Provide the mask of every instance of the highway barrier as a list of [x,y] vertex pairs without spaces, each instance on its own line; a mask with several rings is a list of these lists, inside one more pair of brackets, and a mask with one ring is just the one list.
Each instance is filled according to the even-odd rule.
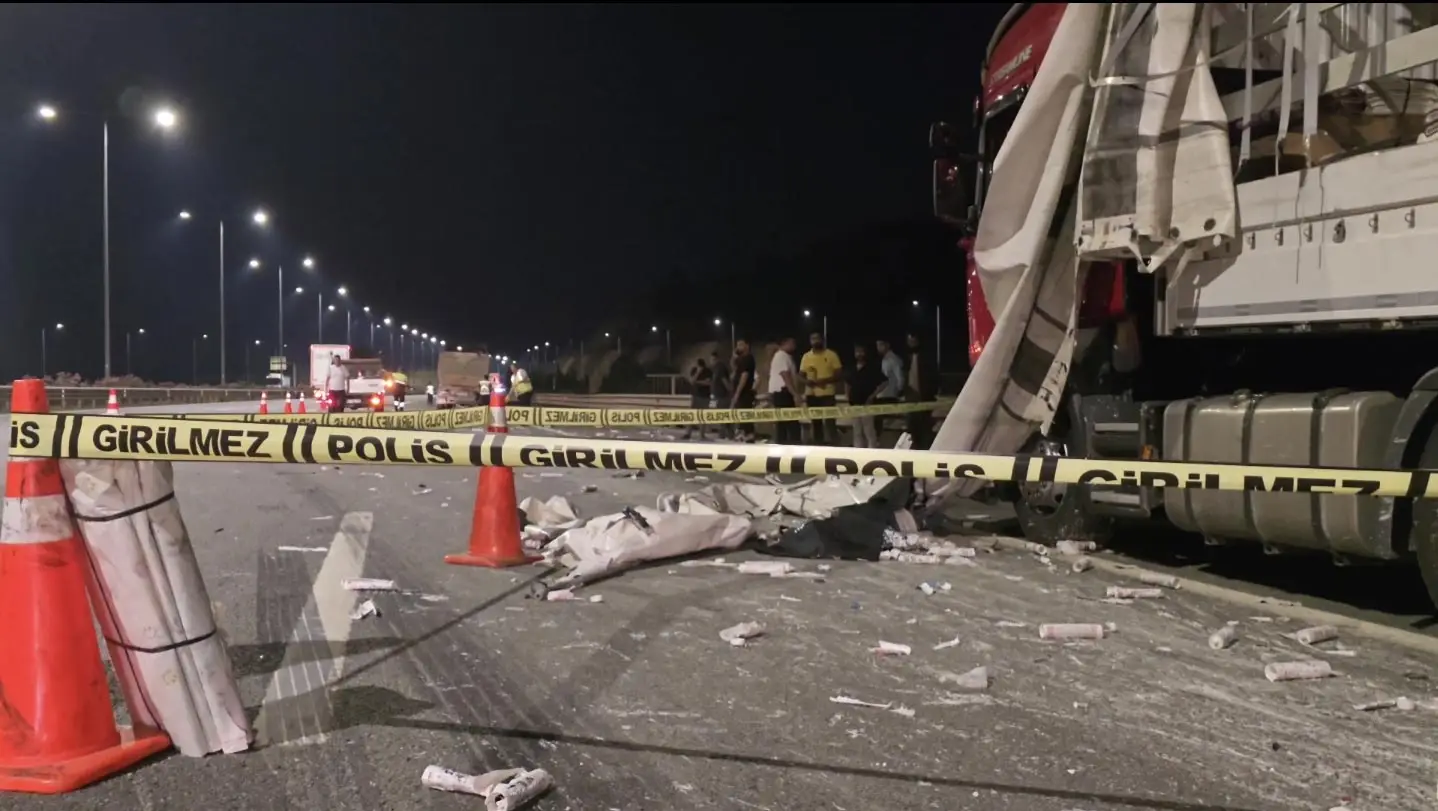
[[[578,427],[582,428],[711,425],[852,418],[858,416],[894,415],[933,410],[940,403],[935,402],[901,403],[876,405],[770,409],[574,408],[535,406],[507,406],[507,426],[536,427]],[[443,431],[486,427],[490,421],[489,406],[409,412],[351,412],[304,414],[209,414],[163,415],[167,418],[272,423],[297,423],[336,426]]]
[[656,442],[484,433],[464,437],[440,432],[337,425],[289,419],[281,423],[140,417],[16,414],[11,417],[10,452],[13,457],[284,463],[446,466],[489,466],[766,474],[871,475],[1110,486],[1167,487],[1215,491],[1276,492],[1438,498],[1438,480],[1428,470],[1387,470],[1210,463],[1082,459],[823,447]]
[[[225,402],[240,402],[257,401],[264,389],[257,387],[240,388],[222,387],[164,387],[46,386],[47,407],[53,412],[75,410],[102,409],[106,407],[109,391],[116,391],[120,407],[163,406]],[[0,386],[0,412],[11,411],[12,386]]]

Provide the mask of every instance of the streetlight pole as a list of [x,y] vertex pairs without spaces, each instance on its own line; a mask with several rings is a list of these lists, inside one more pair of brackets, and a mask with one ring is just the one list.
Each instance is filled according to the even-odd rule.
[[198,345],[201,340],[207,340],[208,334],[203,334],[198,338],[192,338],[192,383],[198,383]]
[[223,387],[227,382],[226,349],[225,289],[225,260],[224,237],[224,222],[220,219],[219,224],[219,293],[220,315],[219,323],[220,357],[220,383]]
[[[126,333],[126,374],[133,374],[132,359],[132,332],[128,331]],[[141,335],[145,334],[145,330],[141,328],[136,331]]]
[[108,119],[102,125],[102,199],[103,299],[104,359],[104,378],[109,379],[112,371],[111,362],[111,295],[110,262],[109,171],[109,138]]
[[[47,345],[47,336],[48,328],[42,326],[41,335],[41,346],[42,362],[41,375],[42,381],[47,375],[48,368]],[[58,332],[64,329],[63,323],[57,323],[54,328]]]

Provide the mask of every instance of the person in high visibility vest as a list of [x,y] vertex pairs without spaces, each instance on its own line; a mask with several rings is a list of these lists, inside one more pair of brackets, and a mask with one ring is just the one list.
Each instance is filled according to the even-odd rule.
[[401,371],[396,371],[391,374],[392,392],[391,391],[395,410],[405,410],[409,386],[407,375]]
[[520,406],[526,406],[530,405],[533,393],[533,386],[526,370],[522,369],[517,362],[512,361],[510,365],[511,373],[511,399],[514,404]]

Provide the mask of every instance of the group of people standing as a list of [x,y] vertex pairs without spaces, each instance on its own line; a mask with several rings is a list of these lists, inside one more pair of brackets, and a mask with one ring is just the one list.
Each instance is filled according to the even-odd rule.
[[[795,362],[796,340],[790,336],[782,340],[770,361],[765,381],[757,381],[755,361],[747,341],[739,340],[727,365],[715,351],[707,361],[701,357],[690,372],[693,408],[753,408],[760,390],[767,395],[772,408],[836,406],[839,392],[845,391],[850,405],[870,405],[903,402],[928,402],[937,398],[939,377],[937,361],[914,334],[907,335],[907,359],[899,357],[887,340],[874,341],[875,357],[870,357],[868,344],[861,342],[853,346],[852,367],[847,369],[838,353],[826,346],[823,334],[815,332],[809,336],[809,349]],[[933,439],[932,414],[924,410],[905,415],[905,430],[911,435],[914,449],[927,449]],[[878,422],[875,416],[853,417],[853,446],[863,448],[878,448]],[[836,419],[813,419],[811,444],[832,446],[840,441]],[[776,444],[803,444],[800,422],[776,422]],[[739,424],[736,439],[754,441],[754,424]],[[696,427],[702,439],[706,429],[702,423],[684,432],[688,439]],[[729,426],[721,426],[720,434],[724,436]]]

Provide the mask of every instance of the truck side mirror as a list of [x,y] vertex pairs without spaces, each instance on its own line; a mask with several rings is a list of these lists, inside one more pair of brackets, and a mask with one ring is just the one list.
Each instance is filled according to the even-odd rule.
[[959,162],[949,158],[937,158],[933,160],[932,175],[932,197],[934,216],[943,222],[962,227],[968,225],[970,218],[970,208]]
[[931,124],[929,134],[929,144],[932,156],[946,156],[958,151],[959,146],[957,133],[949,123],[940,121]]

